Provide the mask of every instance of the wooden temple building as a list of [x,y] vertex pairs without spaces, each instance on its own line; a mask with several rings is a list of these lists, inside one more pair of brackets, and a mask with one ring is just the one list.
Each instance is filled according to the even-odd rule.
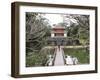
[[67,37],[67,34],[65,30],[65,27],[62,27],[57,25],[53,27],[51,31],[51,35],[52,39],[54,37]]
[[67,33],[65,29],[66,28],[58,25],[54,25],[51,30],[51,38],[50,36],[49,40],[52,44],[53,45],[65,45],[66,43]]

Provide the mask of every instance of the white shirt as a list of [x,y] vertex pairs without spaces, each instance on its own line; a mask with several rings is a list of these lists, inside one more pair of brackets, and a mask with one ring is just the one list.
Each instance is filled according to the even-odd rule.
[[66,60],[66,64],[71,65],[73,65],[73,58],[72,60],[71,56],[67,56]]

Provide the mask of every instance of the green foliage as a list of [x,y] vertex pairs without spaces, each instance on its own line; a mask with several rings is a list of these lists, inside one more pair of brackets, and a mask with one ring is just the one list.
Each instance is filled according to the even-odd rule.
[[80,49],[76,48],[75,49],[73,48],[64,48],[64,51],[65,55],[69,55],[75,57],[77,57],[79,61],[80,64],[89,64],[89,58],[90,60],[89,56],[90,58],[89,54],[89,50],[86,48],[78,48]]
[[47,49],[43,49],[39,52],[40,51],[31,52],[26,55],[26,67],[30,67],[41,66],[46,66],[46,63],[48,59],[48,55],[53,55],[54,53],[54,49],[52,48],[53,49],[45,48]]
[[78,25],[79,29],[78,27],[78,33],[79,39],[84,41],[85,42],[81,44],[85,44],[89,43],[89,26],[90,28],[89,21],[89,15],[80,15],[78,16],[73,17],[78,21]]
[[40,50],[42,47],[47,45],[47,39],[49,35],[50,37],[50,28],[51,26],[49,24],[47,19],[42,16],[46,14],[39,13],[27,12],[26,13],[26,50],[27,54],[29,52],[31,52],[35,50]]
[[78,31],[79,27],[78,26],[74,26],[74,24],[70,26],[71,27],[67,29],[68,31],[68,37],[74,38],[78,39],[79,35],[78,37]]
[[[66,27],[67,33],[68,34],[68,37],[73,38],[73,39],[77,39],[80,40],[80,42],[84,42],[80,44],[86,44],[89,43],[89,27],[91,26],[89,25],[90,23],[89,23],[89,15],[70,14],[69,15],[67,14],[67,17],[66,16],[64,18],[69,18],[69,21],[70,21],[70,26],[67,26],[67,24],[66,24],[67,22],[65,21],[66,23],[60,23],[62,25]],[[75,23],[71,21],[73,19],[77,21],[77,23]],[[66,25],[65,25],[66,24]]]

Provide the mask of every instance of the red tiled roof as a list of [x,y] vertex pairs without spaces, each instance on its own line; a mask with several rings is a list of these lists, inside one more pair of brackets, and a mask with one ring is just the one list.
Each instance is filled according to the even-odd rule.
[[55,29],[64,29],[66,28],[58,25],[56,25],[52,28]]

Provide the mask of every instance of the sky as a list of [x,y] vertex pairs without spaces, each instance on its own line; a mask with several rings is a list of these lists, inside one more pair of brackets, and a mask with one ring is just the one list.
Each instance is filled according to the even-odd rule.
[[[53,24],[57,24],[63,22],[63,15],[59,14],[45,14],[44,17],[48,19],[51,26],[53,27]],[[71,23],[76,23],[77,25],[77,21],[75,19],[71,18],[66,18],[66,20],[65,20],[67,24],[68,27],[69,25],[70,27]]]
[[63,19],[61,15],[59,14],[45,14],[45,16],[44,17],[48,19],[50,24],[52,25],[55,24],[62,22],[63,22]]

